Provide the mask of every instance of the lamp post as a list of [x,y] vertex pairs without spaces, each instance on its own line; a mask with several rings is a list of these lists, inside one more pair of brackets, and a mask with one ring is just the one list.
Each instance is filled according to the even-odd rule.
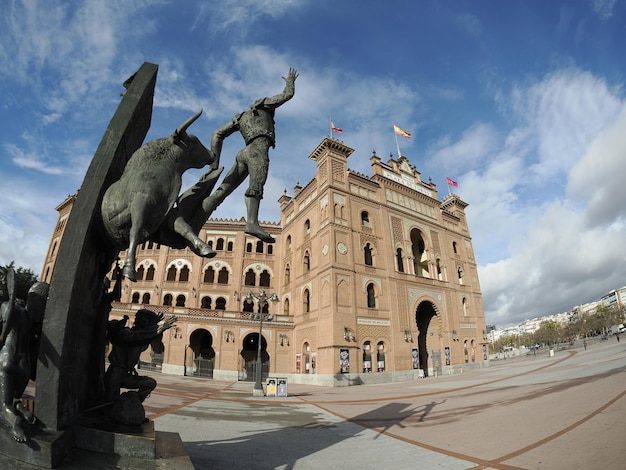
[[259,312],[250,314],[253,321],[259,321],[259,332],[256,364],[255,377],[255,383],[253,389],[253,396],[264,396],[264,393],[262,383],[262,362],[261,357],[262,335],[262,331],[263,321],[272,321],[274,314],[264,313],[263,309],[268,303],[268,301],[276,302],[280,301],[276,293],[268,296],[264,290],[261,290],[258,295],[256,295],[250,291],[245,298],[250,301],[256,299],[259,306]]

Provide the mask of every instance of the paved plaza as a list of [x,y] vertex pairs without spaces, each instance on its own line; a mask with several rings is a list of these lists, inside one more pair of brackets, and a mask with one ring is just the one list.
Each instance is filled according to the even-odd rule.
[[[544,353],[491,362],[490,367],[465,373],[391,384],[345,387],[325,387],[288,384],[288,397],[252,397],[252,383],[219,381],[151,373],[160,384],[145,403],[147,413],[160,433],[178,442],[176,457],[147,462],[130,457],[104,458],[75,449],[61,464],[61,469],[192,469],[338,469],[342,470],[393,469],[588,469],[619,470],[626,468],[626,342],[608,341],[590,342],[586,350],[578,344],[567,350],[557,350],[554,356]],[[35,467],[0,457],[0,468],[31,469]],[[185,448],[180,450],[179,435]]]
[[490,368],[453,375],[392,384],[335,388],[289,384],[287,398],[252,397],[252,383],[231,383],[158,375],[159,387],[146,403],[148,412],[155,421],[156,429],[179,433],[194,467],[200,469],[437,469],[626,469],[626,342],[611,340],[591,343],[586,350],[576,345],[571,349],[559,351],[552,357],[545,353],[492,362]]

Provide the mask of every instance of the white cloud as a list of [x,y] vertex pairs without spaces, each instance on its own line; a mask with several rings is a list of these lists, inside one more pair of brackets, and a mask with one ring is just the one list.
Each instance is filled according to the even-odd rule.
[[618,0],[593,0],[592,5],[594,12],[598,14],[602,19],[607,19],[613,16],[613,9],[617,1]]
[[492,125],[485,123],[476,123],[470,128],[463,132],[459,140],[440,149],[435,152],[429,165],[436,165],[447,171],[454,170],[458,172],[462,172],[477,166],[484,166],[485,162],[491,157],[499,144],[497,132]]
[[528,133],[527,137],[534,143],[534,155],[530,162],[530,169],[539,184],[564,174],[581,157],[590,141],[603,129],[614,120],[621,107],[620,101],[604,80],[589,73],[575,69],[566,69],[554,72],[538,82],[527,87],[516,86],[512,94],[512,107],[522,120],[521,124]]
[[12,178],[3,182],[3,203],[0,207],[0,265],[7,264],[14,260],[16,265],[32,269],[36,273],[40,273],[57,215],[54,209],[62,200],[64,196],[48,185],[42,185],[36,180],[29,180],[21,178]]
[[622,248],[626,242],[626,235],[622,229],[608,231],[602,228],[585,228],[585,214],[556,200],[529,229],[525,239],[517,242],[511,257],[480,267],[479,271],[482,286],[489,286],[483,290],[484,304],[490,307],[486,313],[488,322],[517,323],[525,319],[565,311],[577,305],[596,299],[608,290],[607,286],[619,287],[624,281],[623,274],[626,263]]
[[[610,90],[604,81],[585,72],[567,70],[557,72],[526,88],[519,87],[514,90],[513,109],[519,113],[523,125],[513,129],[507,138],[504,151],[484,168],[471,172],[460,179],[464,196],[470,203],[468,215],[478,261],[483,263],[479,269],[488,322],[510,324],[534,317],[568,310],[576,305],[595,299],[609,289],[623,285],[626,260],[622,248],[626,243],[623,175],[626,170],[626,108],[614,90]],[[490,257],[493,245],[499,252]]]
[[604,226],[614,223],[616,219],[624,219],[626,215],[626,185],[624,179],[626,172],[626,104],[623,104],[621,113],[612,125],[599,135],[597,139],[591,144],[583,157],[571,170],[568,186],[568,194],[577,200],[587,201],[587,208],[588,224]]
[[278,18],[290,10],[296,8],[301,8],[304,2],[296,0],[222,0],[217,2],[202,2],[193,27],[195,29],[207,24],[207,31],[212,34],[216,34],[228,31],[232,34],[236,33],[240,36],[244,36],[252,24],[266,16]]

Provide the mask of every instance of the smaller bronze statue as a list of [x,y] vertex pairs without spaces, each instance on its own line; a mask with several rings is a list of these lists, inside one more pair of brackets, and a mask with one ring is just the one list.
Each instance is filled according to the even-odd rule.
[[16,441],[23,442],[27,440],[25,430],[26,423],[35,424],[37,419],[22,403],[21,399],[30,379],[34,380],[43,318],[48,295],[49,284],[41,282],[35,283],[28,292],[25,307],[15,295],[15,272],[11,268],[6,271],[6,287],[8,299],[0,304],[0,394],[2,401],[0,413],[3,423],[10,428]]
[[[109,365],[104,378],[107,401],[113,404],[111,415],[114,420],[123,424],[139,424],[146,418],[142,403],[150,394],[157,384],[153,378],[146,376],[140,376],[135,368],[143,351],[165,331],[173,326],[177,320],[177,316],[170,316],[160,324],[163,319],[163,314],[158,314],[146,309],[142,309],[136,312],[133,328],[126,326],[129,317],[125,316],[122,320],[111,320],[108,325],[107,336],[112,346],[109,356]],[[121,387],[135,391],[121,394]]]

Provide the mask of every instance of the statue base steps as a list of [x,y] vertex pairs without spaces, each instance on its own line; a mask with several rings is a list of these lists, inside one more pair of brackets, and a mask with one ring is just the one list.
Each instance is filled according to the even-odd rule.
[[131,468],[135,470],[153,469],[162,470],[170,469],[193,470],[193,466],[178,433],[155,431],[153,421],[137,427],[97,423],[99,428],[92,427],[90,422],[84,421],[65,431],[44,431],[30,435],[27,443],[17,443],[9,432],[0,429],[0,451],[5,455],[0,455],[0,468],[9,468],[19,470],[42,468],[74,469],[99,468]]

